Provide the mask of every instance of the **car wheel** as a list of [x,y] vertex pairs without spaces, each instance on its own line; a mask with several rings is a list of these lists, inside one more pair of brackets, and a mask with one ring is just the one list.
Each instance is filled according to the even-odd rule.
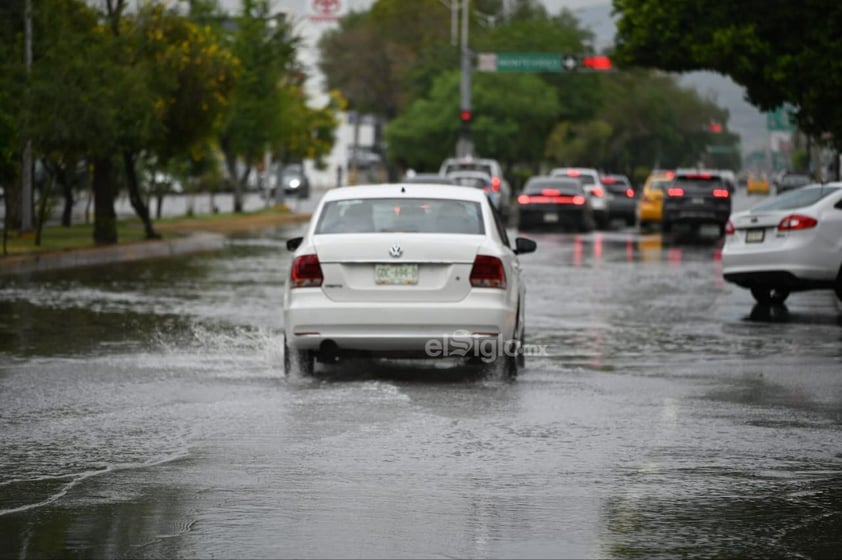
[[315,357],[313,352],[302,350],[291,350],[288,346],[284,337],[284,374],[290,376],[296,367],[302,376],[313,376],[315,365]]
[[757,303],[765,305],[780,305],[784,303],[790,293],[790,290],[785,288],[775,288],[754,286],[750,290],[752,295]]
[[583,218],[579,224],[578,231],[582,233],[588,233],[592,232],[595,228],[594,220],[591,218]]

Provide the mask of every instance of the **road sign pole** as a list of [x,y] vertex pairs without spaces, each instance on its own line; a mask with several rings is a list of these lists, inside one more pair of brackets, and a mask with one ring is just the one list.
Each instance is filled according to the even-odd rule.
[[[468,46],[469,14],[469,10],[470,0],[463,0],[462,28],[461,47],[461,61],[460,108],[461,112],[471,112],[471,77],[472,67],[470,53]],[[457,145],[457,157],[464,157],[473,155],[474,149],[471,137],[470,124],[470,119],[462,119],[459,138]]]

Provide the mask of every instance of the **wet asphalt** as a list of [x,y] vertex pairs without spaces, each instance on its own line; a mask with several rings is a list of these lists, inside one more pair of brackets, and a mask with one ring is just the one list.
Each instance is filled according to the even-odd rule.
[[89,558],[469,557],[580,558],[838,557],[842,548],[842,308],[831,292],[796,293],[783,308],[757,308],[747,292],[722,281],[719,241],[713,232],[670,238],[625,229],[587,234],[528,233],[539,242],[538,253],[521,257],[527,289],[527,342],[541,348],[514,382],[406,363],[352,364],[308,378],[283,375],[281,298],[290,260],[283,242],[298,231],[280,229],[231,238],[224,251],[200,255],[0,278],[0,558],[82,557]]

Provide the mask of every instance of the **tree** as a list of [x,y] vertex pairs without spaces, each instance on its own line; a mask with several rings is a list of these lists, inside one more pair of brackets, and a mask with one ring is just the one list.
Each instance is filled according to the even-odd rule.
[[[535,75],[506,76],[486,74],[476,76],[473,86],[473,134],[478,153],[499,159],[503,163],[525,162],[536,167],[542,158],[544,141],[552,126],[559,111],[558,102],[553,89]],[[429,97],[415,101],[406,111],[387,126],[386,133],[390,158],[404,166],[419,169],[437,169],[441,161],[450,154],[459,132],[459,72],[442,74],[435,82]]]
[[[224,153],[226,165],[234,186],[234,212],[243,212],[243,192],[252,169],[259,165],[272,146],[282,135],[283,96],[281,89],[284,79],[292,67],[297,39],[293,37],[287,23],[270,18],[268,0],[244,0],[242,14],[237,20],[237,29],[233,38],[232,50],[241,63],[241,73],[232,94],[231,106],[222,125],[219,144]],[[242,172],[237,172],[240,161],[244,164]]]
[[796,118],[799,128],[814,137],[830,131],[835,149],[842,149],[842,105],[838,104],[837,93],[842,87],[842,44],[837,38],[842,24],[842,3],[812,0],[795,3],[784,0],[709,0],[705,2],[664,2],[660,0],[614,0],[615,13],[619,14],[616,59],[625,66],[636,65],[676,72],[699,70],[714,70],[730,77],[745,88],[749,101],[766,112],[789,102],[797,108]]

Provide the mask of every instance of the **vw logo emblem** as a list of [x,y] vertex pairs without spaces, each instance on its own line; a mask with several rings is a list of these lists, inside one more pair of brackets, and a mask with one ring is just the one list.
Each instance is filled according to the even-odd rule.
[[397,258],[401,256],[403,252],[403,251],[399,244],[395,244],[390,247],[389,252],[390,256]]

